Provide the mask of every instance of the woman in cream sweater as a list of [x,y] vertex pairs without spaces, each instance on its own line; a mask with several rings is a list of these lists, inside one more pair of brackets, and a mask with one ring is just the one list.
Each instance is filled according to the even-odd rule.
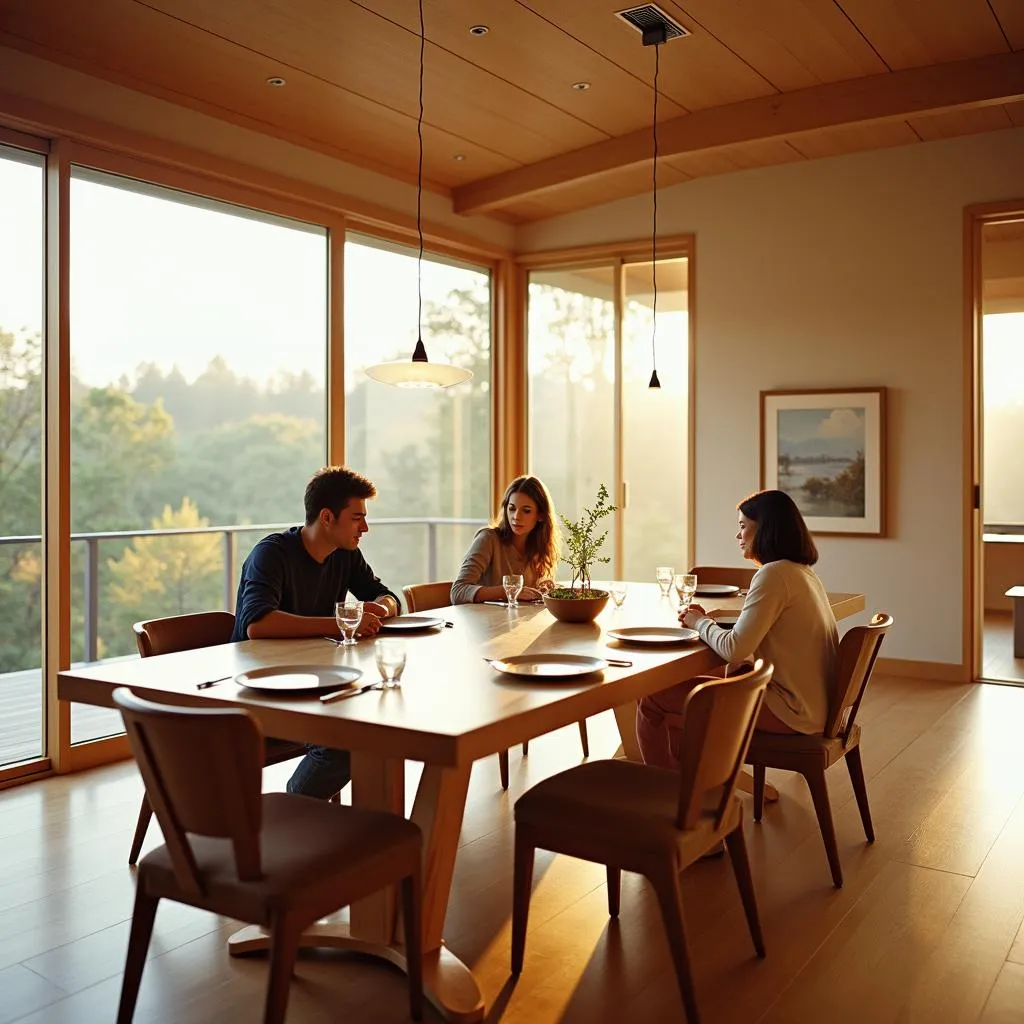
[[[811,567],[817,562],[818,552],[796,504],[784,491],[773,490],[757,492],[738,504],[739,520],[737,538],[743,557],[758,564],[740,615],[731,630],[719,626],[700,605],[692,604],[680,621],[699,632],[701,639],[729,664],[761,657],[773,664],[774,670],[757,723],[757,729],[773,732],[815,734],[823,731],[828,710],[829,692],[838,646],[836,621],[823,585]],[[674,728],[689,692],[703,676],[641,700],[637,720],[638,739],[645,762],[666,767],[679,767],[678,731]]]
[[518,598],[523,601],[538,601],[542,591],[550,587],[552,574],[558,558],[558,537],[554,508],[545,485],[535,476],[520,476],[509,484],[501,502],[494,524],[479,531],[466,554],[456,580],[451,589],[451,604],[478,603],[489,600],[505,600],[502,576],[522,574],[524,586]]

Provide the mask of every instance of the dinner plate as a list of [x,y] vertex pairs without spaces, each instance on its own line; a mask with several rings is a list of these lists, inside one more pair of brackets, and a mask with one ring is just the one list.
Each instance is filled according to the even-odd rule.
[[484,659],[496,670],[512,675],[529,677],[535,679],[555,679],[585,675],[608,668],[608,663],[605,659],[596,657],[570,654],[536,654],[515,656],[501,659]]
[[735,595],[739,593],[740,588],[734,585],[718,584],[698,584],[695,592],[697,596],[715,596],[722,597]]
[[620,628],[606,631],[608,636],[621,641],[638,644],[661,645],[691,642],[699,639],[699,634],[696,630],[681,627],[637,626]]
[[362,670],[347,666],[301,665],[283,665],[260,668],[238,674],[233,678],[239,685],[255,691],[279,693],[314,693],[343,688],[352,684],[362,676]]
[[437,617],[409,615],[402,615],[381,620],[380,627],[380,632],[409,632],[426,630],[445,626],[445,620]]

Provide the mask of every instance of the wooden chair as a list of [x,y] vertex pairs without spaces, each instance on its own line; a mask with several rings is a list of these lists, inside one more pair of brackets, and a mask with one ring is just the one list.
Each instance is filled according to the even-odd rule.
[[[235,616],[228,611],[210,611],[174,616],[134,623],[133,627],[140,656],[147,657],[229,643],[234,630]],[[264,746],[264,766],[270,766],[305,754],[305,745],[273,738],[266,740]],[[129,856],[129,865],[135,864],[141,851],[153,812],[148,798],[144,793]]]
[[609,916],[618,917],[621,870],[635,871],[647,877],[657,894],[688,1021],[697,1024],[698,1014],[684,928],[679,875],[682,870],[726,841],[756,953],[763,957],[765,952],[743,834],[742,803],[734,791],[773,666],[759,660],[751,669],[728,680],[709,681],[693,688],[680,717],[682,762],[679,773],[624,760],[602,760],[575,767],[537,784],[515,804],[515,849],[512,936],[512,974],[522,973],[535,848],[540,848],[607,865]]
[[843,879],[824,771],[841,759],[845,759],[856,798],[867,841],[873,844],[874,836],[860,752],[861,729],[855,720],[881,644],[893,621],[888,614],[876,614],[869,625],[853,627],[843,636],[839,647],[828,716],[823,734],[811,735],[756,732],[746,758],[753,767],[754,783],[754,821],[761,821],[764,799],[765,769],[771,767],[800,773],[807,780],[835,887],[842,888]]
[[147,854],[138,865],[135,900],[117,1022],[131,1024],[159,900],[168,899],[267,928],[271,938],[269,976],[264,1015],[265,1024],[283,1023],[300,936],[317,919],[400,880],[411,1014],[418,1021],[422,1012],[420,889],[422,835],[416,824],[389,813],[330,806],[325,802],[291,794],[261,794],[262,738],[253,717],[241,709],[187,709],[146,702],[122,686],[112,696],[122,713],[129,742],[167,843]]
[[[409,612],[424,611],[451,605],[451,593],[452,581],[403,586],[403,595]],[[508,749],[498,753],[501,788],[507,792],[509,784],[509,760]],[[589,758],[589,741],[586,720],[580,720],[578,724],[584,757]],[[522,745],[523,756],[527,756],[529,743],[525,741]]]
[[689,572],[698,576],[698,584],[704,583],[736,586],[743,590],[748,590],[756,569],[744,567],[699,566],[690,569]]

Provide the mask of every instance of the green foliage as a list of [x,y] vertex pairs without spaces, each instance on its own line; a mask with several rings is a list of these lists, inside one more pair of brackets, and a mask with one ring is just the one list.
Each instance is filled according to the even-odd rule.
[[851,509],[851,514],[863,515],[865,504],[865,462],[863,452],[859,451],[856,456],[845,469],[834,478],[808,477],[802,486],[808,496],[815,500],[831,500]]
[[[598,536],[595,532],[600,521],[614,512],[616,507],[608,503],[609,493],[603,482],[599,488],[596,502],[592,508],[584,507],[582,516],[575,523],[562,516],[566,553],[562,559],[572,569],[572,581],[568,596],[581,597],[591,597],[591,569],[594,563],[604,564],[610,562],[609,557],[597,557],[607,535],[607,529]],[[580,581],[580,591],[576,589],[576,581]],[[562,596],[556,591],[554,596]]]

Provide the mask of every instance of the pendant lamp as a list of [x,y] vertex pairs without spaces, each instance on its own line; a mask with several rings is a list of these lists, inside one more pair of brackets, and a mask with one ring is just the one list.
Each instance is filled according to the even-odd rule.
[[645,29],[642,36],[643,46],[653,46],[655,55],[653,119],[652,124],[653,149],[652,192],[653,222],[652,227],[652,253],[651,257],[652,273],[652,372],[648,387],[659,390],[661,386],[656,367],[657,299],[657,235],[658,201],[657,171],[658,167],[658,82],[660,67],[660,46],[666,42],[668,37],[666,25],[658,24]]
[[418,301],[417,340],[411,359],[374,364],[365,370],[369,377],[382,383],[405,388],[446,388],[469,380],[473,375],[470,370],[450,364],[429,362],[422,336],[422,276],[424,248],[422,222],[423,160],[423,103],[425,40],[424,9],[423,0],[419,0],[420,51],[419,62],[419,106],[417,122],[418,154],[417,197],[417,212],[416,217],[419,246],[417,268]]

